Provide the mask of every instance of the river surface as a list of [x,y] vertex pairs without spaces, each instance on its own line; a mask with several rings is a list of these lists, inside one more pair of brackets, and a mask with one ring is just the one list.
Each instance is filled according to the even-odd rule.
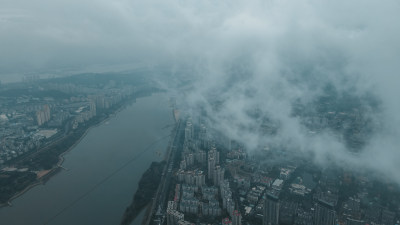
[[[141,176],[150,165],[152,161],[162,161],[163,153],[160,157],[157,152],[165,153],[167,147],[171,126],[174,122],[167,98],[159,94],[148,97],[140,98],[110,119],[97,127],[93,127],[81,141],[69,152],[65,156],[63,166],[67,169],[50,178],[47,184],[36,186],[12,202],[13,207],[0,208],[0,225],[34,225],[38,224],[63,225],[104,225],[119,224],[126,208],[131,202]],[[129,161],[133,161],[115,174],[111,175]],[[132,223],[139,224],[144,212]]]

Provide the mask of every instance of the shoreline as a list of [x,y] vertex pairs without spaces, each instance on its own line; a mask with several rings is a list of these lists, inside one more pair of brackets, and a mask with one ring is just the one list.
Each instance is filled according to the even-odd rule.
[[139,182],[138,187],[129,206],[125,210],[120,224],[125,225],[130,225],[143,211],[147,209],[158,189],[166,163],[164,160],[159,162],[152,162],[150,166],[142,175]]
[[142,210],[145,210],[145,213],[142,219],[141,224],[142,225],[146,225],[147,220],[145,219],[148,218],[151,212],[153,202],[151,202]]
[[137,99],[136,97],[131,99],[127,100],[127,102],[123,104],[117,109],[113,112],[108,115],[102,120],[95,124],[88,126],[84,132],[78,140],[66,150],[63,152],[58,156],[59,160],[57,163],[47,174],[40,178],[35,182],[29,185],[25,188],[22,191],[18,192],[14,195],[5,203],[0,204],[0,211],[2,207],[3,208],[8,207],[12,207],[12,201],[23,195],[31,189],[39,185],[44,185],[50,178],[54,176],[63,169],[66,170],[66,168],[62,167],[62,163],[63,164],[65,160],[64,156],[67,154],[77,146],[86,136],[92,128],[95,128],[104,124],[111,119],[116,116],[116,114],[120,112],[125,109],[127,105],[129,105],[132,101]]
[[[96,124],[89,126],[78,140],[64,152],[59,155],[59,160],[57,163],[55,168],[51,169],[52,170],[48,173],[52,173],[52,171],[56,169],[61,168],[66,169],[62,167],[61,167],[63,163],[65,160],[64,156],[76,147],[86,136],[90,131],[92,129],[102,125],[112,118],[111,116],[123,110],[123,107],[120,108],[122,109],[119,109],[115,112],[106,117],[105,119]],[[46,174],[45,178],[47,176]]]
[[[165,182],[165,175],[163,175],[160,182],[158,186],[155,194],[150,202],[146,212],[142,220],[141,224],[150,224],[151,219],[153,215],[156,206],[155,204],[157,201],[158,196],[163,184],[161,183]],[[174,130],[173,128],[170,133],[175,135],[171,135],[170,140],[168,143],[167,150],[163,160],[164,161],[166,162],[166,165],[163,171],[166,175],[167,165],[168,165],[170,160],[171,160],[171,156],[173,149],[173,147],[172,147],[175,142],[176,137],[179,131],[179,129],[181,121],[179,119],[175,124]]]

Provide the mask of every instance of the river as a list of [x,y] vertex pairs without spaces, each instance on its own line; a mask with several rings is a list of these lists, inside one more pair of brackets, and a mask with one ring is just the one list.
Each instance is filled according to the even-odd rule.
[[[140,98],[110,119],[98,126],[91,128],[85,137],[69,152],[65,156],[63,165],[66,169],[51,178],[46,184],[36,186],[12,202],[13,207],[0,208],[0,224],[9,225],[34,225],[39,224],[62,225],[88,225],[92,224],[101,225],[108,225],[119,224],[126,208],[131,202],[141,176],[150,165],[152,161],[158,161],[162,160],[163,155],[159,156],[157,152],[165,152],[169,140],[168,136],[171,130],[171,126],[165,127],[174,123],[171,110],[168,103],[168,99],[160,94],[156,94],[149,97]],[[110,176],[115,171],[133,158],[137,158],[115,174]],[[139,224],[143,213],[132,224]],[[141,154],[145,149],[149,149]]]

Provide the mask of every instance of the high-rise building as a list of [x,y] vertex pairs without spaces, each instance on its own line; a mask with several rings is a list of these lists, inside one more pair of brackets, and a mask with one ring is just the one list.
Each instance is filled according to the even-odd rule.
[[264,210],[263,221],[263,225],[278,225],[279,223],[279,199],[278,195],[279,193],[275,191],[271,191],[266,194],[266,195],[264,203]]
[[212,180],[213,178],[215,168],[216,162],[215,163],[215,158],[211,157],[208,157],[208,179]]
[[218,152],[215,146],[212,146],[211,149],[211,154],[213,154],[216,160],[217,164],[221,163],[220,162],[220,155],[219,150]]
[[224,179],[224,177],[225,169],[220,166],[215,166],[213,177],[213,182],[215,186],[219,186],[220,184]]
[[316,202],[315,206],[314,223],[314,224],[333,225],[337,224],[336,223],[336,211],[335,211],[333,203],[328,202],[322,199],[319,199],[317,204]]
[[200,142],[200,145],[202,148],[206,148],[207,144],[207,129],[205,125],[201,123],[198,138]]
[[241,214],[238,210],[234,210],[233,212],[232,219],[232,225],[242,225],[242,218]]
[[36,116],[37,124],[40,126],[50,120],[51,116],[50,111],[50,109],[48,105],[44,105],[42,109],[43,110],[40,110],[36,112]]
[[48,121],[50,120],[50,109],[48,105],[44,105],[43,110],[45,116],[45,120]]
[[175,210],[168,209],[167,212],[167,225],[177,225],[179,221],[184,220],[184,214],[179,212]]
[[186,166],[192,166],[194,163],[194,155],[191,153],[187,154],[184,156],[185,163],[186,161]]
[[193,136],[193,126],[190,120],[189,119],[186,123],[185,132],[185,139],[188,140],[192,140]]
[[197,150],[195,153],[195,161],[199,163],[205,163],[207,159],[207,157],[205,156],[207,156],[205,151],[201,150]]
[[177,202],[173,201],[168,201],[167,211],[168,210],[177,210]]
[[203,172],[204,171],[198,170],[190,171],[186,171],[181,169],[177,172],[177,177],[179,182],[184,182],[185,184],[194,185],[198,187],[204,186],[205,184],[205,176]]
[[213,181],[214,181],[214,174],[216,165],[220,164],[219,163],[219,153],[214,146],[209,150],[208,155],[208,178]]
[[205,185],[205,174],[204,176],[203,171],[199,170],[196,170],[195,173],[195,185],[200,187]]

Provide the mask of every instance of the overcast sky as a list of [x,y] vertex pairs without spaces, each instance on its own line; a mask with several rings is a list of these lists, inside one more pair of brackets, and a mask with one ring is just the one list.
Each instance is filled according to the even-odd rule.
[[[241,126],[255,124],[245,113],[250,108],[258,108],[284,125],[280,141],[288,141],[298,146],[300,152],[313,152],[316,156],[316,162],[325,163],[328,157],[337,164],[359,170],[373,171],[384,177],[400,183],[400,153],[399,148],[400,98],[400,2],[396,0],[339,0],[335,1],[313,0],[264,0],[260,1],[224,0],[129,0],[0,0],[0,76],[30,72],[73,68],[86,69],[100,65],[116,68],[120,65],[148,65],[168,65],[172,67],[187,66],[193,71],[184,75],[196,80],[191,92],[186,95],[187,106],[195,110],[199,104],[213,112],[210,101],[217,96],[226,102],[219,112],[213,115],[219,124],[214,125],[231,136],[247,143],[250,149],[266,140],[257,133],[241,130]],[[320,134],[311,139],[305,134],[300,122],[290,116],[292,100],[299,98],[306,102],[320,95],[322,86],[329,82],[339,90],[351,90],[358,97],[370,92],[382,102],[381,112],[377,115],[370,115],[382,123],[382,130],[373,136],[362,153],[356,156],[349,154],[341,141],[329,134]]]
[[379,60],[386,64],[396,60],[398,52],[399,23],[398,17],[399,1],[389,0],[383,2],[358,0],[352,1],[318,1],[314,0],[294,1],[285,0],[243,1],[236,0],[226,1],[171,0],[147,1],[119,0],[110,1],[104,0],[38,0],[34,1],[22,0],[2,0],[0,4],[0,71],[14,72],[24,68],[30,70],[73,66],[83,67],[98,64],[123,64],[139,62],[156,63],[173,60],[177,61],[199,59],[206,61],[228,60],[238,54],[268,52],[285,51],[287,55],[300,54],[304,57],[311,57],[314,53],[323,55],[326,50],[336,51],[337,55],[344,49],[349,48],[350,54],[346,60],[353,60],[360,64],[364,63],[368,60]]

